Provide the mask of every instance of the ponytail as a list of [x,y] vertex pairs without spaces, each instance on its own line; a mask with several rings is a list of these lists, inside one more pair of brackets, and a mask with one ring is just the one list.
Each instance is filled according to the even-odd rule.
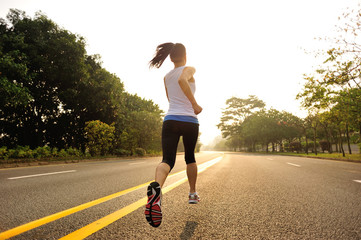
[[154,57],[150,62],[149,64],[151,68],[153,67],[160,68],[163,63],[170,53],[173,48],[175,44],[170,42],[169,42],[157,46],[156,51],[156,53]]
[[158,45],[156,49],[156,53],[154,57],[149,63],[150,68],[154,67],[158,68],[162,65],[166,58],[170,55],[171,61],[174,62],[178,61],[183,58],[186,54],[186,50],[183,44],[179,43],[174,44],[174,43],[170,42]]

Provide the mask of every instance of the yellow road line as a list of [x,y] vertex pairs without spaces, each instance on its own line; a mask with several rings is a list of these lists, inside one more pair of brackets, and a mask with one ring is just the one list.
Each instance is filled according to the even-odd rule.
[[0,240],[5,239],[7,239],[20,234],[48,223],[64,217],[88,208],[105,202],[133,191],[140,189],[140,188],[148,186],[148,184],[152,182],[152,181],[146,183],[127,189],[117,193],[112,194],[102,198],[71,208],[39,219],[22,225],[6,231],[1,233],[0,234]]
[[[75,213],[91,207],[121,196],[136,190],[140,189],[149,185],[153,180],[143,184],[121,191],[117,193],[112,194],[99,199],[94,200],[66,210],[50,215],[34,221],[30,222],[8,230],[4,232],[0,233],[0,240],[7,239],[18,235],[43,225]],[[175,176],[185,172],[185,170],[178,172],[171,175],[169,177]],[[208,161],[210,162],[214,160]],[[207,164],[207,162],[203,164]]]
[[[20,234],[38,227],[48,223],[59,219],[72,214],[91,207],[105,202],[110,200],[121,196],[149,185],[153,181],[150,181],[143,184],[115,193],[99,199],[68,209],[39,219],[22,225],[6,231],[1,233],[0,234],[0,240],[7,239]],[[170,175],[173,176],[185,172],[184,170],[177,173]]]
[[[60,240],[72,240],[83,239],[87,237],[105,227],[123,217],[132,212],[145,205],[147,201],[147,197],[145,197],[123,208],[104,217],[94,222],[89,224],[86,226],[59,239]],[[183,183],[187,181],[187,177],[184,177],[176,182],[162,189],[162,194],[164,194],[175,188]],[[216,163],[220,161],[223,157],[219,157],[214,159],[199,166],[199,170],[198,173],[202,172]]]

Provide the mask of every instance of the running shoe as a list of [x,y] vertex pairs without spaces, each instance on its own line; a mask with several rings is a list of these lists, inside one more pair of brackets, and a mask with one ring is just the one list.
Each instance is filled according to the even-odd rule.
[[152,182],[148,187],[147,193],[148,199],[146,206],[145,213],[146,218],[149,224],[154,227],[159,227],[161,223],[162,219],[161,204],[161,188],[158,182]]
[[195,193],[189,194],[189,204],[198,204],[196,203],[200,202],[200,198],[198,194],[197,193],[196,191]]

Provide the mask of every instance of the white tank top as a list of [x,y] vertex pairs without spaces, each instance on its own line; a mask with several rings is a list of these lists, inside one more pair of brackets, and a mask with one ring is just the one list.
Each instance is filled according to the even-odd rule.
[[[165,76],[165,85],[168,93],[169,103],[169,107],[168,111],[166,115],[174,115],[191,116],[197,118],[197,116],[194,112],[194,110],[191,103],[186,96],[182,90],[178,82],[179,77],[182,73],[185,66],[179,67],[172,70]],[[196,87],[194,82],[189,82],[190,87],[193,94],[195,93]]]

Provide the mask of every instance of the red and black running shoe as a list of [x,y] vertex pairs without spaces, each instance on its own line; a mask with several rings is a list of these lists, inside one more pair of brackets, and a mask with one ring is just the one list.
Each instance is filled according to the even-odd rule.
[[152,182],[148,187],[147,193],[148,199],[146,206],[145,213],[146,218],[149,224],[154,227],[159,227],[161,223],[162,219],[161,204],[161,188],[158,182]]

